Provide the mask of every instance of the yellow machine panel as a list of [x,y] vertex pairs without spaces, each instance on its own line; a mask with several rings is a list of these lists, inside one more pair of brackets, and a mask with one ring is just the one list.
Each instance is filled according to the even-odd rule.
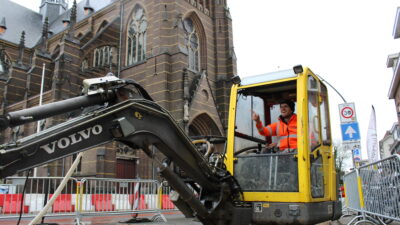
[[[282,71],[246,78],[239,84],[234,85],[231,92],[229,122],[227,138],[227,152],[226,163],[228,171],[236,178],[243,191],[244,201],[253,203],[255,208],[260,210],[260,216],[259,221],[255,215],[255,221],[261,223],[279,221],[283,223],[292,222],[290,218],[283,219],[277,212],[278,217],[266,219],[268,215],[279,209],[283,214],[286,208],[289,213],[302,209],[306,211],[320,207],[325,208],[320,215],[308,214],[304,220],[309,222],[314,221],[314,217],[331,218],[341,207],[337,202],[336,176],[330,127],[327,88],[310,69],[299,66],[291,70]],[[290,117],[284,116],[283,105],[294,103],[293,112]],[[262,127],[257,127],[257,122],[253,120],[254,113],[259,116]],[[291,210],[289,205],[298,205]],[[292,121],[297,117],[297,123]]]

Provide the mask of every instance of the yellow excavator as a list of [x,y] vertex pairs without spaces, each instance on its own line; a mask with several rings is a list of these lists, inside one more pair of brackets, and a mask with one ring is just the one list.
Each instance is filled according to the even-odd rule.
[[[339,218],[341,214],[341,204],[338,200],[338,192],[330,126],[327,88],[315,74],[308,68],[296,65],[293,69],[244,78],[234,77],[230,100],[228,129],[224,148],[221,152],[202,151],[185,133],[166,110],[154,102],[145,90],[133,80],[123,80],[113,76],[84,80],[84,95],[54,103],[8,113],[0,116],[0,129],[5,129],[83,108],[95,108],[86,111],[77,117],[12,143],[5,143],[0,146],[0,177],[3,178],[14,174],[112,141],[116,141],[136,149],[142,149],[151,159],[156,157],[150,149],[153,145],[164,156],[164,160],[157,160],[159,175],[165,179],[174,191],[171,198],[175,205],[188,217],[197,217],[203,224],[211,225],[286,224],[314,224]],[[279,103],[283,100],[289,100],[295,103],[297,118],[297,146],[293,151],[282,152],[270,146],[280,140],[276,137],[267,137],[260,135],[252,118],[252,112],[258,112],[263,125],[276,122],[280,114]],[[96,109],[93,105],[103,105]]]

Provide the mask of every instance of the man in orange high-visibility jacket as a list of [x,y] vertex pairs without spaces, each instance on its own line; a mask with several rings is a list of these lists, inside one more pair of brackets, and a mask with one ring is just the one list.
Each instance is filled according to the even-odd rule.
[[289,100],[285,100],[280,103],[280,108],[281,114],[279,117],[279,121],[263,127],[263,125],[258,114],[254,112],[252,114],[252,119],[256,122],[256,126],[260,134],[264,136],[277,136],[279,142],[273,143],[268,147],[276,146],[277,148],[278,146],[281,153],[289,153],[297,151],[297,116],[298,115],[294,114],[295,106],[294,102]]

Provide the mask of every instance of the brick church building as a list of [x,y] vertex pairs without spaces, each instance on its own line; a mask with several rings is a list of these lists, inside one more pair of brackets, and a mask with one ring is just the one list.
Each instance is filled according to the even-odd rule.
[[[0,15],[0,94],[0,101],[2,114],[39,105],[42,75],[44,73],[43,104],[70,98],[81,94],[83,79],[105,76],[109,71],[121,78],[133,79],[143,86],[157,103],[168,110],[182,128],[191,136],[214,135],[224,135],[227,124],[227,115],[231,82],[231,78],[236,72],[236,61],[232,37],[232,23],[226,0],[83,0],[77,3],[74,1],[70,9],[65,0],[41,0],[39,14],[9,0],[1,0]],[[152,163],[143,154],[116,143],[112,143],[88,150],[74,176],[85,176],[119,178],[153,178]],[[3,131],[0,138],[1,143],[13,141],[36,132],[38,125],[43,129],[69,119],[71,115],[67,114],[47,119],[39,124],[31,123]],[[37,168],[37,176],[63,176],[75,157],[71,156]]]

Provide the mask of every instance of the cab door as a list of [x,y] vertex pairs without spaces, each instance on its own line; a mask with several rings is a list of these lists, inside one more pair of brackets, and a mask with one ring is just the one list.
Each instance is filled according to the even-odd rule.
[[313,201],[329,200],[330,196],[330,188],[329,184],[331,180],[331,175],[330,170],[332,161],[330,125],[329,116],[328,102],[327,89],[325,85],[320,82],[317,78],[310,74],[307,78],[307,88],[308,110],[308,145],[310,165],[310,196]]

